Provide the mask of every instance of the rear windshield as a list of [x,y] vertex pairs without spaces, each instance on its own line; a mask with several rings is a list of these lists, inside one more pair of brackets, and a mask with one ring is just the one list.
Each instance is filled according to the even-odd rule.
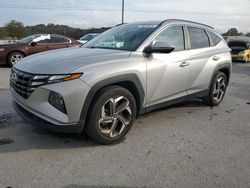
[[242,47],[247,48],[247,43],[238,41],[232,41],[228,43],[229,47]]

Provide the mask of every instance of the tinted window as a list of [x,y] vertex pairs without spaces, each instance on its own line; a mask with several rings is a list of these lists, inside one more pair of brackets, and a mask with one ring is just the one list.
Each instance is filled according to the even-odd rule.
[[37,44],[47,44],[52,42],[51,39],[43,39],[45,40],[38,41]]
[[189,34],[191,46],[191,49],[195,49],[200,48],[208,47],[210,46],[209,39],[205,31],[202,29],[192,27],[188,27]]
[[182,50],[184,50],[185,46],[184,39],[184,35],[182,26],[173,26],[166,29],[158,35],[155,39],[155,41],[164,42],[166,42],[172,46],[175,47],[175,51]]
[[217,35],[215,33],[208,31],[207,31],[214,45],[217,45],[221,40],[221,38]]
[[59,37],[52,37],[52,42],[55,43],[69,43],[70,42],[67,38]]

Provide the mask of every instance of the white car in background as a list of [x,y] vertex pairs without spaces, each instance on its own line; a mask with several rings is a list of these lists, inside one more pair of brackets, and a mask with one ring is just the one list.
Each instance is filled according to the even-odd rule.
[[80,40],[77,40],[81,43],[84,44],[96,37],[101,33],[90,33],[88,34],[87,34],[81,37]]

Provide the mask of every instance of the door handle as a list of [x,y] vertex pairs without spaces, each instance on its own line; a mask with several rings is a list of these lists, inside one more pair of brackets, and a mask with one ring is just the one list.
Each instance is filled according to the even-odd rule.
[[189,65],[189,63],[185,61],[183,62],[178,66],[181,67],[185,67]]
[[221,58],[217,56],[214,56],[212,59],[215,61],[219,60]]

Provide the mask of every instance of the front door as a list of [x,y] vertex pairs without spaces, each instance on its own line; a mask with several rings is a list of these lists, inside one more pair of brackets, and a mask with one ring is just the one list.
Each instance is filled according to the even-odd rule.
[[177,98],[182,97],[187,95],[188,83],[189,83],[190,69],[188,60],[189,58],[189,51],[185,49],[185,42],[184,31],[182,26],[170,26],[161,32],[153,41],[153,43],[157,41],[162,42],[167,42],[176,49],[170,53],[152,53],[151,57],[145,58],[147,67],[147,106],[155,105],[159,103],[165,102]]

